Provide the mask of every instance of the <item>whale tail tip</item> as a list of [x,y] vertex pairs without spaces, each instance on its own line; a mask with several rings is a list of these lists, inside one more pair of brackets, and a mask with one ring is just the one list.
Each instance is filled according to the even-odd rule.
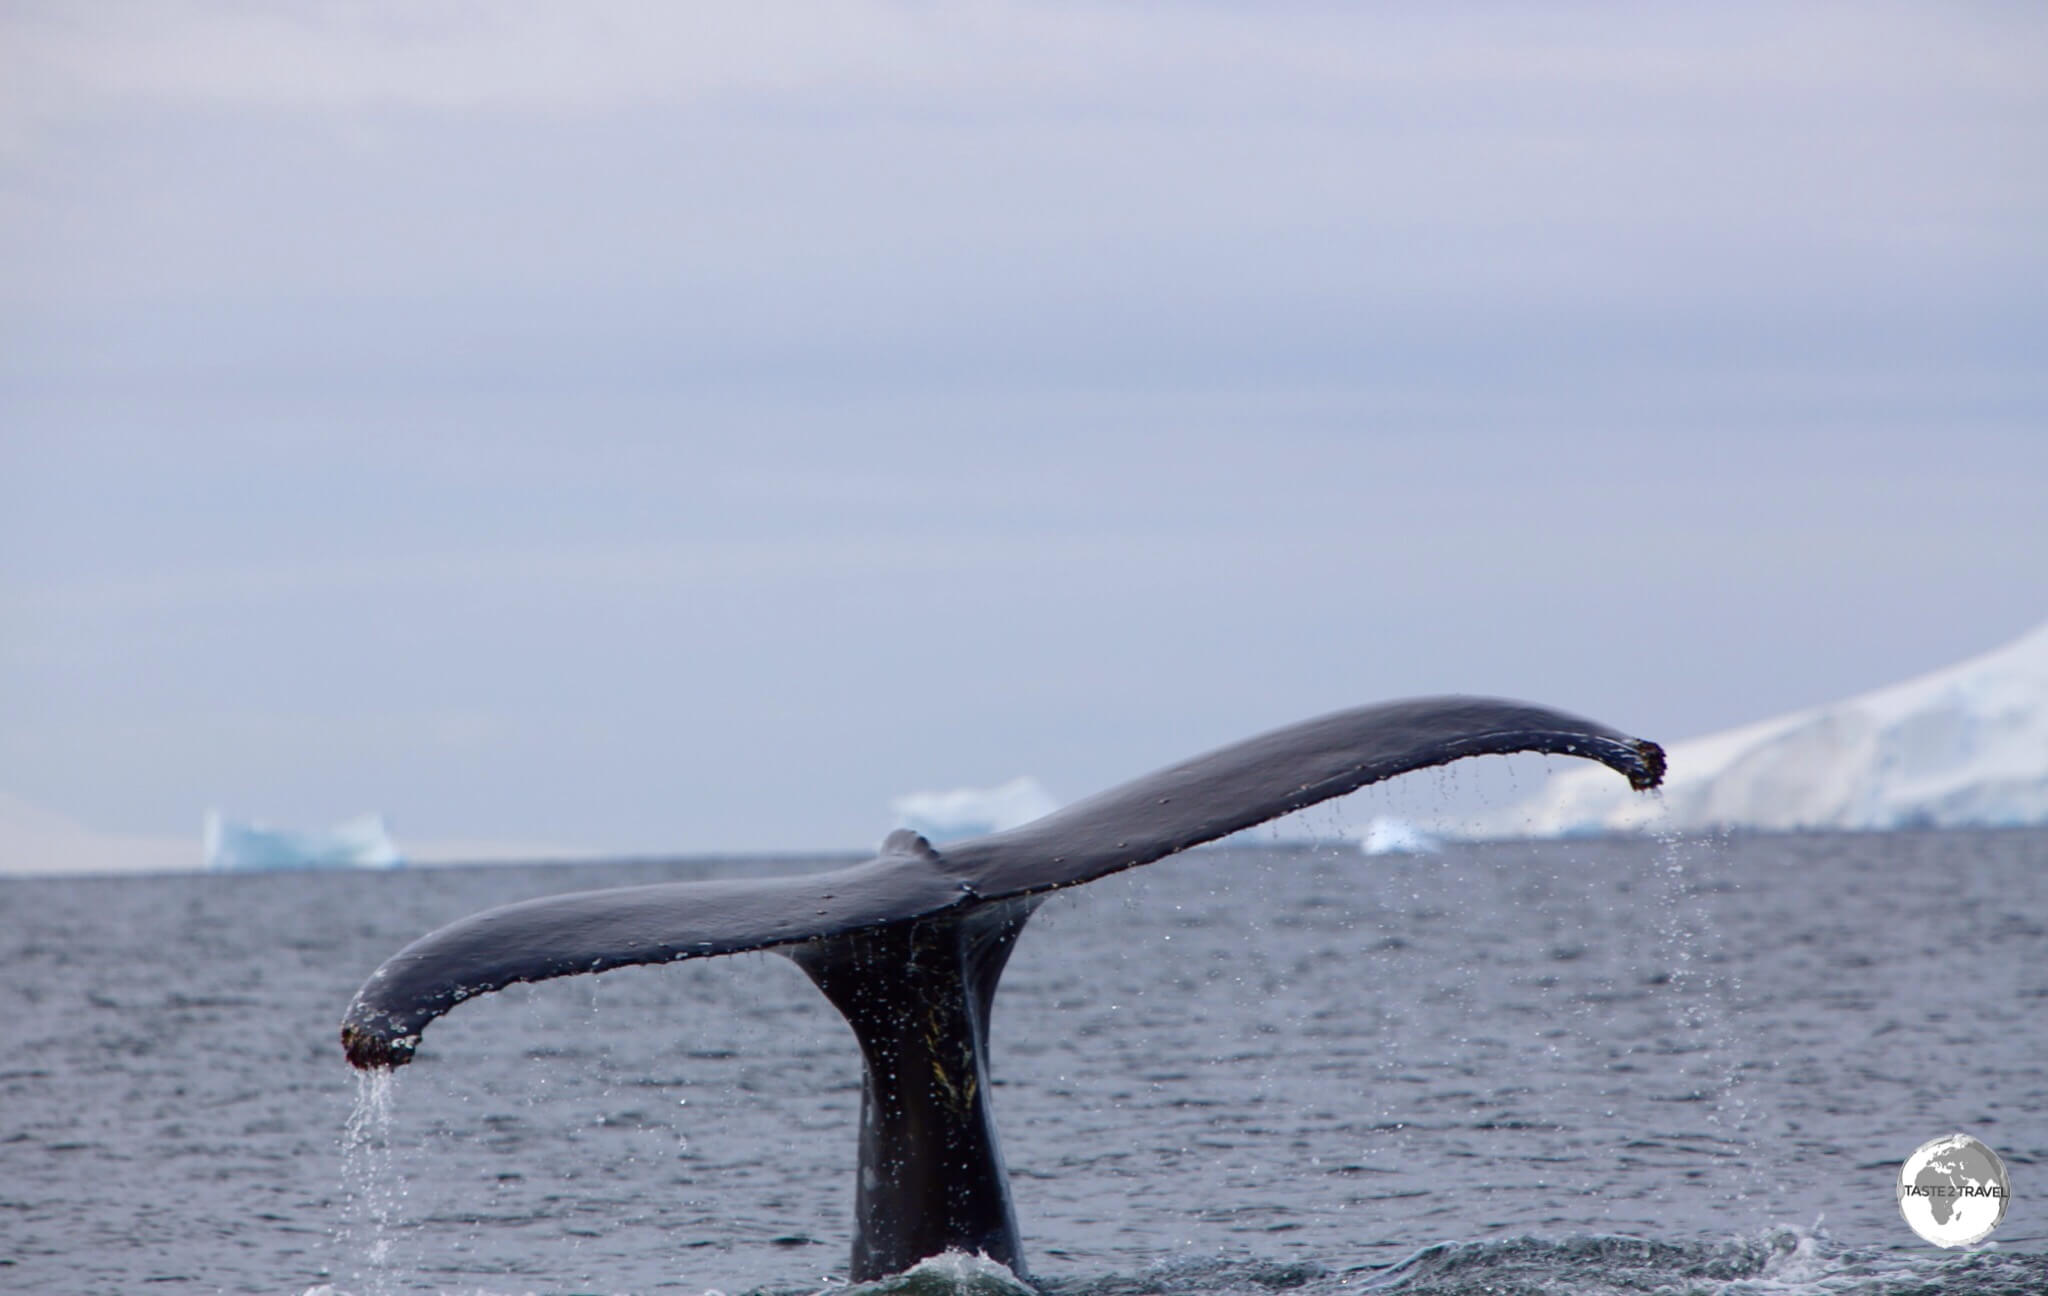
[[392,1069],[410,1063],[417,1049],[419,1038],[418,1034],[387,1038],[352,1022],[344,1024],[340,1032],[342,1045],[350,1065],[360,1070]]
[[1629,745],[1640,760],[1641,768],[1625,771],[1632,788],[1637,791],[1646,791],[1660,787],[1667,771],[1667,760],[1665,750],[1658,743],[1641,739],[1630,739]]

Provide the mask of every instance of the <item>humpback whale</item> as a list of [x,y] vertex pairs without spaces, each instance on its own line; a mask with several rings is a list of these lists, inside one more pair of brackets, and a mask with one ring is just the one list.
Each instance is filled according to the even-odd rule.
[[1261,735],[1176,764],[1006,831],[936,847],[907,829],[891,833],[874,859],[844,869],[798,876],[659,884],[566,894],[497,907],[434,930],[372,972],[346,1011],[340,1038],[356,1068],[392,1068],[412,1060],[426,1025],[464,1000],[519,982],[752,950],[775,950],[792,959],[847,1019],[865,1061],[851,1279],[887,1277],[948,1249],[983,1253],[1024,1276],[1025,1264],[989,1095],[988,1028],[997,983],[1020,931],[1047,894],[1162,858],[1394,775],[1481,754],[1540,752],[1587,758],[1613,768],[1639,790],[1657,787],[1665,773],[1662,748],[1580,718],[1514,701],[1454,696],[1398,701],[1338,712]]

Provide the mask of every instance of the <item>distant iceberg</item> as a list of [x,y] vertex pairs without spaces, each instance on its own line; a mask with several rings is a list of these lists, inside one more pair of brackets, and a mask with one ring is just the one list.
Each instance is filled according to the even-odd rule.
[[325,830],[289,830],[226,819],[217,811],[208,810],[203,826],[205,867],[213,871],[259,871],[351,867],[384,868],[400,867],[404,861],[388,832],[381,814],[364,814]]
[[1630,792],[1604,771],[1574,770],[1553,776],[1541,794],[1493,819],[1484,835],[1552,837],[1659,828],[1694,832],[1719,828],[1873,830],[1912,827],[1992,827],[2048,824],[2048,624],[1999,650],[1920,677],[1840,701],[1672,745],[1662,801]]
[[918,791],[891,799],[890,807],[896,826],[916,831],[934,843],[971,837],[1020,826],[1059,809],[1059,804],[1034,777],[1022,776],[992,788],[963,788],[940,792]]
[[1441,850],[1441,844],[1435,836],[1404,820],[1384,815],[1376,817],[1355,831],[1361,852],[1370,855],[1395,854],[1430,854]]

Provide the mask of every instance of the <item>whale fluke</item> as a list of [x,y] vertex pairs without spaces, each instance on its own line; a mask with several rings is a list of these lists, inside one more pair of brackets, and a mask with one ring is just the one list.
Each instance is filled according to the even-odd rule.
[[877,858],[847,869],[808,875],[659,884],[571,893],[502,906],[450,923],[408,946],[377,969],[359,990],[344,1019],[342,1038],[351,1063],[364,1068],[402,1065],[411,1059],[423,1027],[462,1001],[522,981],[536,981],[621,967],[785,946],[943,911],[973,898],[968,887],[933,868],[930,844],[893,835]]
[[943,853],[949,872],[971,880],[977,894],[993,899],[1066,887],[1150,862],[1394,776],[1475,755],[1535,752],[1586,757],[1613,768],[1640,791],[1660,785],[1665,770],[1662,748],[1572,716],[1517,702],[1466,696],[1399,701],[1337,712],[1225,747],[1087,798],[1017,828],[947,845]]
[[1540,752],[1584,757],[1614,768],[1639,790],[1658,786],[1665,770],[1661,747],[1576,717],[1516,701],[1442,696],[1342,711],[1230,745],[1088,798],[1020,827],[936,848],[912,831],[891,832],[875,859],[845,869],[793,877],[675,883],[574,893],[503,906],[454,922],[405,947],[371,975],[347,1010],[340,1035],[350,1063],[366,1069],[409,1063],[427,1024],[463,1000],[519,982],[757,949],[775,949],[796,961],[852,1025],[866,1062],[852,1279],[883,1277],[949,1248],[987,1254],[1024,1274],[1011,1199],[987,1096],[988,1020],[995,990],[1012,945],[1043,894],[1152,861],[1398,774],[1481,754]]

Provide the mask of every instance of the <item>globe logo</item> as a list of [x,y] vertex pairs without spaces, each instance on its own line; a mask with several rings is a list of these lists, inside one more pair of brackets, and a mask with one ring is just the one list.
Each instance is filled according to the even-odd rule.
[[1902,1165],[1897,1189],[1900,1211],[1911,1228],[1925,1241],[1941,1247],[1965,1246],[1982,1240],[2001,1222],[2010,1198],[2009,1180],[2002,1160],[1987,1145],[1967,1135],[1959,1133],[1927,1141],[1911,1154]]

